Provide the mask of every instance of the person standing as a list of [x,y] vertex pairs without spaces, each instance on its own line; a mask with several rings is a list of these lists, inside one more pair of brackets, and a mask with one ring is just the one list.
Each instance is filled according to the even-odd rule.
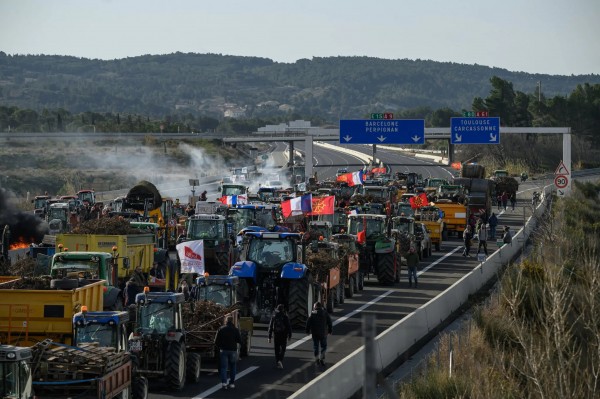
[[510,197],[511,206],[513,211],[515,210],[516,198],[516,193],[512,193]]
[[486,256],[488,256],[487,245],[488,234],[487,231],[487,225],[483,222],[478,225],[478,227],[477,234],[479,243],[478,246],[477,254],[479,254],[482,246],[483,246],[484,252]]
[[[327,347],[327,336],[332,334],[332,322],[329,315],[320,302],[316,302],[306,324],[306,333],[312,335],[315,362],[316,364],[325,365],[325,354]],[[319,354],[319,347],[320,349],[320,357]]]
[[488,221],[488,222],[490,229],[490,233],[489,238],[493,241],[496,237],[496,230],[498,222],[498,218],[493,211],[492,213]]
[[512,235],[510,231],[509,226],[505,226],[504,228],[503,241],[504,244],[512,244]]
[[501,209],[502,203],[502,196],[500,193],[497,197],[497,203],[498,211],[502,210]]
[[465,257],[470,257],[470,254],[469,254],[471,246],[471,241],[473,237],[473,231],[471,226],[467,225],[463,233],[464,250],[463,251],[462,256]]
[[283,304],[279,304],[276,309],[270,321],[268,329],[268,342],[271,343],[274,337],[274,344],[276,367],[283,370],[283,365],[282,363],[286,349],[288,340],[291,340],[292,336],[292,330],[290,321],[287,315]]
[[406,257],[407,262],[408,272],[409,287],[412,287],[412,281],[414,277],[415,287],[416,289],[418,286],[417,274],[417,270],[419,263],[419,257],[416,252],[415,248],[411,247]]
[[[237,363],[237,354],[238,344],[241,344],[241,335],[239,329],[235,327],[232,316],[227,316],[225,325],[218,329],[215,339],[215,344],[220,352],[220,376],[223,390],[235,388],[235,382]],[[229,368],[229,384],[227,378],[227,372]]]
[[126,295],[125,302],[125,306],[135,304],[135,299],[136,295],[143,292],[144,287],[148,285],[147,277],[142,270],[142,266],[137,265],[134,270],[129,280],[126,284],[125,295]]

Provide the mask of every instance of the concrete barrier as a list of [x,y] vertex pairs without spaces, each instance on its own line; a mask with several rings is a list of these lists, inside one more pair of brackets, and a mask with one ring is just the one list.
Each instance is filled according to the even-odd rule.
[[[513,237],[512,244],[504,245],[491,255],[482,263],[443,292],[378,335],[375,340],[377,360],[375,365],[379,373],[393,363],[411,347],[439,325],[468,300],[469,296],[477,292],[492,279],[496,277],[501,268],[515,258],[537,224],[536,218],[544,213],[546,206],[545,198],[552,193],[552,186],[545,186],[543,194],[543,198],[525,224]],[[364,346],[362,346],[293,394],[288,398],[299,399],[328,398],[326,399],[346,399],[354,395],[362,389],[365,369]]]

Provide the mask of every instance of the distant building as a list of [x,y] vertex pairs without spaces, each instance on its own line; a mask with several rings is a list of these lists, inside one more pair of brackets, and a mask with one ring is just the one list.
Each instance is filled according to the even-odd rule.
[[231,108],[227,108],[224,112],[224,117],[229,118],[244,118],[246,115],[246,110],[242,108],[237,107],[233,107]]

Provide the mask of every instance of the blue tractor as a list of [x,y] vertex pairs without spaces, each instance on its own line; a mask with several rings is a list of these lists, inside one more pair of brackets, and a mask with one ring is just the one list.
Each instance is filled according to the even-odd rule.
[[136,316],[135,327],[129,336],[129,347],[134,365],[138,374],[150,377],[164,377],[168,386],[172,389],[179,391],[184,388],[186,377],[189,382],[198,382],[200,377],[200,355],[196,353],[189,353],[186,357],[186,337],[182,312],[182,306],[185,301],[184,293],[162,292],[149,292],[146,288],[144,293],[137,294],[135,302]]
[[242,301],[242,312],[244,316],[252,316],[256,322],[269,320],[273,312],[278,304],[284,304],[293,327],[303,327],[312,309],[313,304],[318,296],[319,285],[315,281],[307,266],[301,262],[305,251],[301,244],[301,235],[297,233],[281,232],[250,231],[245,233],[243,244],[242,257],[243,261],[236,262],[229,273],[240,278],[240,297]]

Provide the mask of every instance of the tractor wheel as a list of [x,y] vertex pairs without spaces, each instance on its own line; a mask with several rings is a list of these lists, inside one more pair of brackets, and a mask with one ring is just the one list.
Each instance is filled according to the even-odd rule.
[[291,280],[289,285],[288,306],[289,307],[288,314],[292,327],[293,328],[304,328],[309,315],[312,310],[312,306],[314,301],[313,294],[313,288],[311,283],[307,277],[295,280]]
[[327,291],[327,298],[326,305],[325,307],[328,313],[333,313],[335,305],[334,290],[332,289]]
[[174,390],[181,391],[185,385],[186,368],[185,361],[185,348],[179,341],[172,341],[168,348],[167,347],[165,370],[166,368],[166,377],[168,385]]
[[357,277],[357,290],[362,291],[364,288],[364,275],[362,271],[359,271]]
[[348,298],[352,298],[354,296],[355,288],[355,284],[356,284],[354,276],[349,276],[348,279],[348,287],[344,290],[346,291],[345,294]]
[[187,357],[186,368],[186,375],[187,381],[191,383],[195,383],[199,382],[200,378],[201,364],[201,358],[200,354],[196,353],[189,353]]
[[148,381],[146,377],[135,377],[132,381],[132,399],[147,399],[148,395]]
[[345,293],[344,284],[341,282],[340,282],[337,287],[338,296],[339,300],[339,304],[344,304],[345,302]]
[[392,285],[396,281],[397,275],[395,264],[395,253],[391,253],[383,254],[377,254],[377,277],[380,284],[387,285]]
[[249,331],[247,330],[242,330],[240,336],[241,334],[241,342],[242,340],[240,351],[240,356],[247,357],[249,354],[251,346],[251,335]]

